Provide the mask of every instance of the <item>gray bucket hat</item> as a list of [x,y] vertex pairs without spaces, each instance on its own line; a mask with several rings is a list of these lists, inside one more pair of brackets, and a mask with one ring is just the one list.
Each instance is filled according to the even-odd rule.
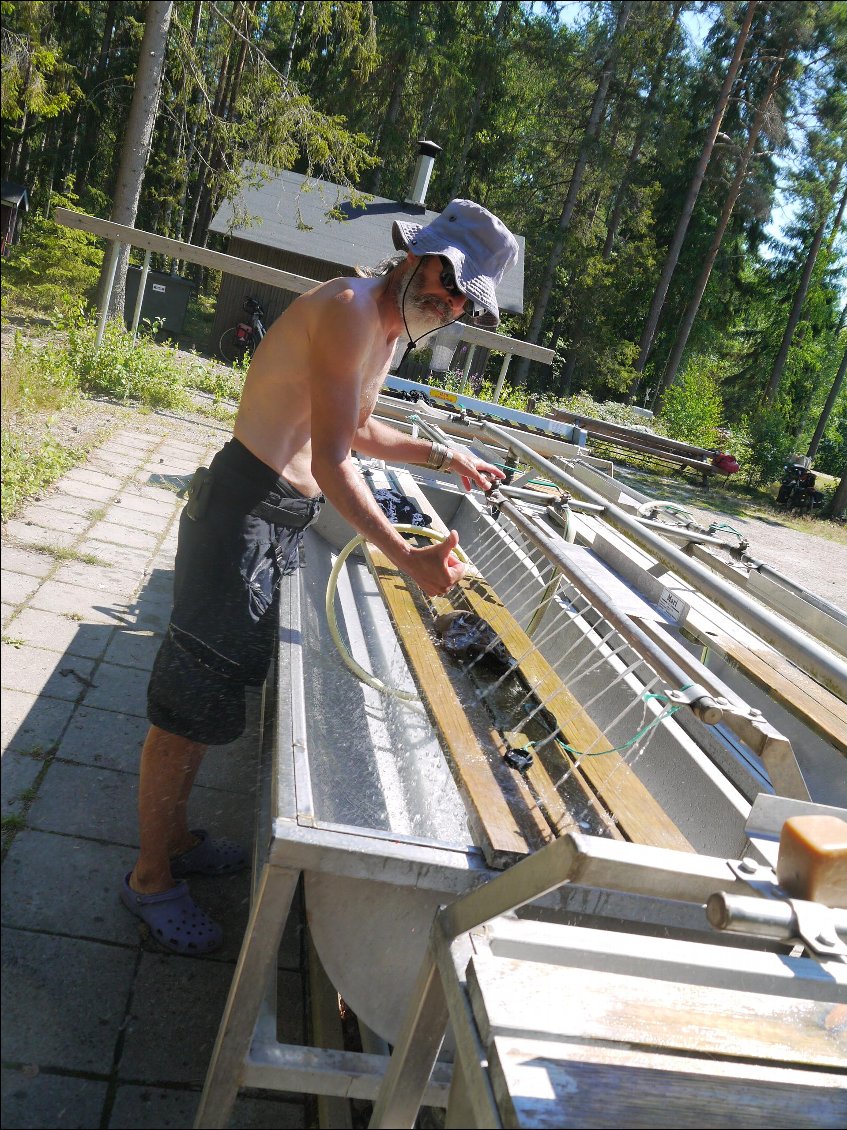
[[484,328],[495,328],[499,323],[499,311],[495,289],[504,275],[518,260],[519,248],[516,239],[501,221],[484,207],[470,200],[456,199],[450,202],[441,214],[427,226],[397,220],[392,226],[392,237],[395,248],[420,256],[437,255],[446,257],[453,266],[458,288],[475,304],[471,323]]

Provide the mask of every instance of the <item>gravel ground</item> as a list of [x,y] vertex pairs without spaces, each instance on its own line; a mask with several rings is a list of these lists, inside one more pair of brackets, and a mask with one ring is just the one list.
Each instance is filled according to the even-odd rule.
[[[707,527],[715,521],[726,522],[748,540],[750,556],[793,579],[811,591],[843,609],[847,609],[847,529],[843,524],[783,516],[779,510],[764,510],[761,505],[714,484],[705,489],[677,476],[651,474],[622,465],[616,467],[615,477],[652,498],[677,502]],[[808,532],[795,526],[809,526]]]

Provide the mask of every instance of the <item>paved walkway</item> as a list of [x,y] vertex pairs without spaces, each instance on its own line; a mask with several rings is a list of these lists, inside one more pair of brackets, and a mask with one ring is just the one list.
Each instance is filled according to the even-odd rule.
[[[250,874],[191,882],[196,898],[226,929],[225,947],[207,958],[185,958],[162,952],[118,901],[118,882],[132,865],[137,845],[136,809],[138,754],[145,732],[145,681],[169,613],[180,489],[228,436],[220,425],[190,425],[156,414],[118,432],[5,529],[2,553],[2,746],[3,864],[2,1118],[4,1127],[191,1127],[247,918]],[[256,728],[235,745],[209,751],[195,787],[192,822],[251,844],[253,834]],[[306,984],[301,920],[292,918],[280,951],[280,1040],[304,1042]],[[310,1125],[310,1109],[302,1095],[239,1098],[231,1126],[288,1128]]]

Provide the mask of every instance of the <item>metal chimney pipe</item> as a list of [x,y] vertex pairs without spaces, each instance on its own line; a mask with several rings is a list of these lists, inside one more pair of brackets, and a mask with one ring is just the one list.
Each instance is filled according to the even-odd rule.
[[423,207],[434,163],[435,156],[442,151],[442,147],[431,141],[418,139],[419,153],[410,190],[405,202],[412,205]]

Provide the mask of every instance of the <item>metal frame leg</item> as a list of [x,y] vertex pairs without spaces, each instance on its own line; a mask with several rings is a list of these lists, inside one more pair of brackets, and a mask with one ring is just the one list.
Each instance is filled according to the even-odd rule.
[[440,975],[430,946],[420,969],[400,1036],[389,1061],[369,1125],[370,1130],[397,1130],[414,1127],[424,1094],[444,1038],[449,1017],[448,1008]]
[[194,1126],[198,1130],[213,1130],[227,1125],[239,1090],[245,1064],[266,990],[269,975],[274,969],[283,931],[300,876],[300,871],[270,866],[266,864],[259,879],[244,939],[209,1066]]

